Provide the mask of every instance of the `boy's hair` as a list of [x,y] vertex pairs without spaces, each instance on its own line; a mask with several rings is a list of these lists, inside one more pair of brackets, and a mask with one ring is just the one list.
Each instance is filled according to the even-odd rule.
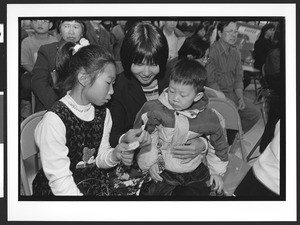
[[140,22],[138,21],[132,25],[126,33],[121,47],[120,54],[122,64],[126,76],[132,76],[131,67],[132,64],[141,64],[145,59],[145,63],[159,65],[160,71],[157,77],[164,75],[165,66],[168,58],[168,44],[166,39],[161,29],[150,23]]
[[60,47],[56,56],[56,71],[57,81],[54,87],[57,93],[60,97],[64,96],[68,90],[72,89],[77,83],[77,76],[80,70],[84,69],[87,75],[89,75],[91,79],[91,84],[93,84],[97,77],[98,73],[103,71],[106,65],[111,63],[116,65],[112,54],[98,45],[91,45],[85,46],[81,48],[73,55],[73,51],[75,44],[72,42],[67,42]]
[[169,80],[178,83],[186,85],[190,85],[194,88],[196,93],[203,92],[204,92],[204,85],[206,81],[207,75],[206,69],[201,65],[201,63],[196,60],[192,59],[182,59],[177,62],[171,72]]
[[197,35],[194,35],[187,38],[186,39],[178,52],[178,59],[182,59],[188,57],[186,56],[191,55],[194,59],[198,59],[202,58],[205,54],[206,51],[209,47],[210,46],[208,42],[204,41],[201,37]]

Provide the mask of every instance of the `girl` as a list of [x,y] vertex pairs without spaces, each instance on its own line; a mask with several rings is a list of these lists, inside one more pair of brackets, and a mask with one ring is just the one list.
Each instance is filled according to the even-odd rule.
[[104,105],[110,100],[113,93],[113,86],[116,76],[115,62],[111,54],[95,44],[82,47],[78,50],[80,46],[68,41],[58,52],[57,60],[59,58],[61,63],[57,66],[58,83],[62,83],[65,85],[60,86],[62,93],[66,92],[66,95],[58,101],[47,111],[35,130],[35,139],[40,151],[42,167],[35,178],[33,184],[33,195],[114,195],[114,191],[104,169],[110,168],[115,166],[120,162],[126,165],[131,165],[133,155],[133,151],[128,151],[130,146],[128,143],[132,141],[137,140],[136,136],[139,135],[142,144],[145,133],[140,130],[131,131],[129,135],[124,135],[123,142],[128,142],[118,144],[115,148],[111,148],[108,141],[112,123],[110,112]]

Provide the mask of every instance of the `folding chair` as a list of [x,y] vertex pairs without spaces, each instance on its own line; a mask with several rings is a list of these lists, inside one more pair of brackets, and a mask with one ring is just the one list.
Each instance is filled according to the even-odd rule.
[[212,97],[217,98],[226,99],[226,98],[223,92],[217,90],[204,86],[204,91],[207,97],[210,98]]
[[216,98],[209,98],[209,101],[208,106],[218,111],[223,117],[225,121],[225,129],[236,130],[237,132],[235,136],[234,140],[230,148],[229,152],[234,153],[237,151],[239,145],[241,150],[242,158],[246,163],[247,161],[247,154],[243,137],[243,132],[241,124],[240,116],[239,115],[236,107],[232,101],[228,99]]
[[26,118],[21,124],[20,146],[21,146],[20,158],[21,180],[21,186],[23,187],[24,193],[20,194],[28,195],[32,195],[32,182],[37,172],[41,167],[41,163],[39,157],[39,150],[35,143],[34,136],[34,131],[37,125],[40,121],[46,111],[42,111],[33,114]]

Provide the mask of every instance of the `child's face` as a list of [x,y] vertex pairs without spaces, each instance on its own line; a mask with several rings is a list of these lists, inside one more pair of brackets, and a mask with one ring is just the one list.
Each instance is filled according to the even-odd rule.
[[191,85],[186,85],[179,83],[175,83],[174,81],[170,81],[168,91],[168,99],[169,103],[175,110],[179,111],[187,109],[192,105],[194,101],[198,101],[202,97],[198,98],[198,97],[200,93],[197,94],[193,86]]
[[160,70],[159,65],[149,65],[145,63],[141,63],[143,64],[132,64],[131,69],[131,70],[133,74],[138,80],[142,85],[147,85],[151,83],[154,79],[157,74],[158,74]]
[[113,90],[113,86],[116,76],[116,69],[114,65],[113,64],[109,64],[105,67],[104,71],[98,74],[96,79],[95,82],[91,85],[86,86],[86,98],[89,102],[94,104],[98,106],[104,105],[106,103],[111,99],[111,95],[115,92]]
[[43,34],[48,33],[49,29],[52,27],[52,23],[48,20],[32,20],[32,24],[31,22],[32,27],[37,34]]
[[65,21],[61,24],[60,28],[60,32],[63,39],[68,42],[73,42],[75,43],[79,41],[83,34],[83,29],[81,24],[75,21]]

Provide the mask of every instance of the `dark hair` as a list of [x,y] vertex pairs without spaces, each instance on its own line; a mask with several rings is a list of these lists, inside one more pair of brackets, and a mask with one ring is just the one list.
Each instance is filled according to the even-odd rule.
[[[194,34],[192,35],[198,35],[198,32],[203,29],[204,29],[207,34],[208,29],[210,25],[209,23],[203,23],[205,22],[201,23],[200,23],[195,30]],[[207,37],[206,36],[206,34],[205,34],[203,38]]]
[[203,92],[204,90],[204,85],[206,81],[207,77],[207,73],[205,68],[201,65],[201,63],[193,59],[183,59],[178,61],[172,69],[170,76],[170,81],[174,81],[176,83],[180,83],[186,85],[190,85],[194,88],[196,93]]
[[57,32],[60,33],[61,26],[63,22],[68,21],[68,22],[73,21],[77,22],[81,24],[82,30],[83,32],[82,33],[85,38],[86,36],[86,26],[84,22],[75,17],[67,17],[69,18],[60,19],[62,20],[57,20],[56,23]]
[[271,29],[275,29],[275,24],[269,23],[265,25],[264,25],[261,30],[260,34],[257,40],[259,40],[264,39],[265,34],[267,30]]
[[132,76],[131,67],[132,64],[141,64],[145,59],[145,63],[150,64],[154,64],[159,65],[160,71],[157,77],[164,75],[165,68],[168,57],[168,46],[167,41],[161,29],[150,23],[141,22],[137,22],[133,25],[132,25],[125,35],[121,48],[120,53],[121,60],[125,75],[128,76]]
[[193,35],[193,36],[186,38],[183,44],[178,52],[178,59],[186,58],[189,54],[190,55],[195,59],[199,59],[202,58],[205,54],[206,51],[209,47],[210,46],[208,42],[203,40],[200,36],[196,35]]
[[223,32],[224,27],[228,26],[231,22],[234,23],[236,23],[236,21],[220,21],[217,26],[217,33],[216,40],[219,40],[220,38],[218,34],[219,30],[221,32]]
[[66,92],[74,87],[77,83],[77,77],[78,73],[81,69],[85,70],[86,74],[90,75],[91,79],[91,84],[93,84],[96,79],[99,72],[102,72],[107,64],[111,63],[115,65],[115,62],[112,54],[101,47],[97,45],[90,45],[80,48],[74,55],[73,52],[75,44],[72,42],[67,42],[61,46],[57,53],[56,58],[56,71],[57,81],[54,87],[55,90],[61,97],[66,94]]

